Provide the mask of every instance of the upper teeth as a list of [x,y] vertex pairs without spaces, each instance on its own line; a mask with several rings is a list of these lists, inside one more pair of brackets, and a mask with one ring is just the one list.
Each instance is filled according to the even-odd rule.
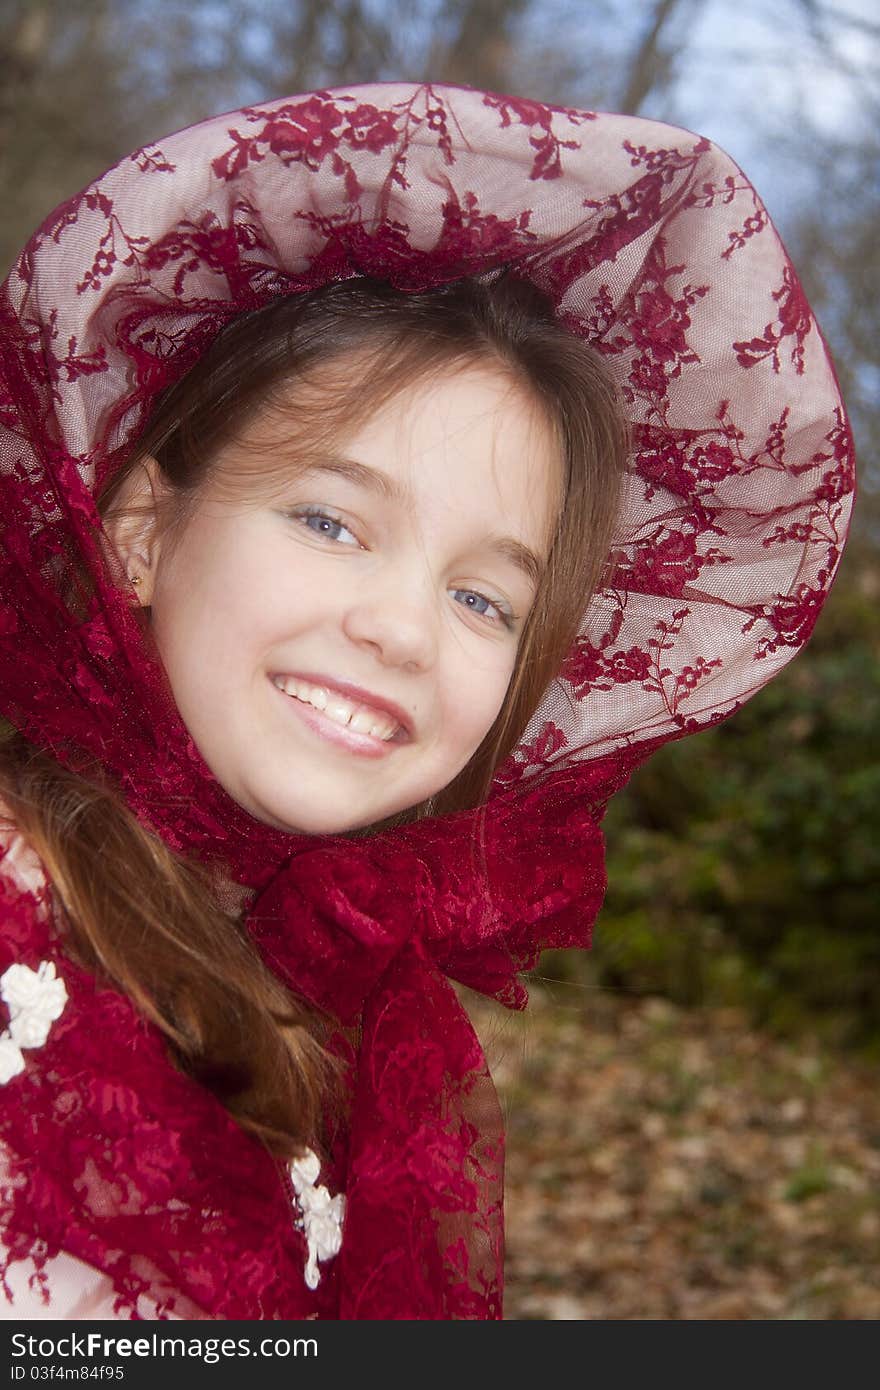
[[385,741],[391,739],[400,727],[397,721],[373,708],[348,700],[336,692],[289,676],[278,676],[273,678],[276,686],[288,695],[308,703],[319,710],[328,718],[357,732],[371,735]]

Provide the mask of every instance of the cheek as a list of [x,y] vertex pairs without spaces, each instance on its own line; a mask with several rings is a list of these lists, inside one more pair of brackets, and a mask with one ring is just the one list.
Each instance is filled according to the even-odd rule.
[[223,551],[217,547],[181,547],[159,571],[153,601],[151,626],[158,649],[177,695],[184,693],[178,686],[207,694],[224,684],[224,668],[228,666],[231,653],[241,650],[242,642],[252,638],[255,616],[260,612],[259,605],[248,601],[249,585],[241,583],[222,560]]
[[218,633],[234,631],[238,640],[251,629],[263,626],[263,617],[271,612],[279,588],[272,583],[273,567],[266,553],[244,536],[229,535],[226,528],[218,526],[197,531],[159,567],[154,598],[154,624],[158,637],[162,634],[179,641],[186,637],[200,646],[216,641]]
[[444,702],[444,724],[448,742],[467,758],[475,751],[491,728],[503,706],[514,668],[514,660],[506,654],[496,662],[466,663],[447,684]]

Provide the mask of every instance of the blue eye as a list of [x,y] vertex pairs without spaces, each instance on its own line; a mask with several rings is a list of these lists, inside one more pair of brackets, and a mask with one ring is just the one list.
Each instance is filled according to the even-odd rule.
[[[315,534],[333,541],[339,540],[339,533],[343,532],[349,535],[358,544],[357,539],[349,529],[336,517],[317,508],[305,508],[291,514],[293,519],[301,520],[307,528]],[[311,521],[318,524],[310,525]]]
[[495,621],[501,620],[506,627],[512,628],[514,620],[513,615],[507,612],[494,602],[476,591],[462,590],[454,590],[456,600],[462,594],[465,599],[465,605],[480,616],[488,616],[485,608],[480,608],[475,605],[480,604],[485,605],[490,609],[494,609],[498,617]]

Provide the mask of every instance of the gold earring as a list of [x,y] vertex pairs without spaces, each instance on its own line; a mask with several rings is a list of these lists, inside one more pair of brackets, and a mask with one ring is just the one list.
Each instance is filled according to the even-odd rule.
[[132,585],[136,587],[142,583],[142,576],[134,574],[130,574],[128,577]]

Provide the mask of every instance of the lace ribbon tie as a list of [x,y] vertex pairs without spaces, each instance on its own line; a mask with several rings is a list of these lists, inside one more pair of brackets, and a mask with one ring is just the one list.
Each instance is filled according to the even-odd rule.
[[[360,1033],[345,1204],[346,1240],[341,1246],[342,1318],[384,1317],[391,1306],[401,1318],[496,1318],[501,1317],[503,1121],[482,1050],[449,976],[516,1009],[528,998],[517,973],[530,967],[543,946],[586,945],[605,889],[603,843],[595,804],[582,771],[567,789],[556,786],[497,798],[485,817],[481,852],[475,849],[472,822],[457,814],[388,836],[336,841],[295,857],[257,898],[248,917],[248,931],[267,963],[297,993]],[[309,1249],[306,1284],[316,1288],[319,1261],[339,1251],[342,1202],[317,1185],[318,1159],[309,1155],[291,1166]],[[511,835],[508,821],[529,813],[536,830],[527,850]],[[596,780],[607,795],[608,768]]]

